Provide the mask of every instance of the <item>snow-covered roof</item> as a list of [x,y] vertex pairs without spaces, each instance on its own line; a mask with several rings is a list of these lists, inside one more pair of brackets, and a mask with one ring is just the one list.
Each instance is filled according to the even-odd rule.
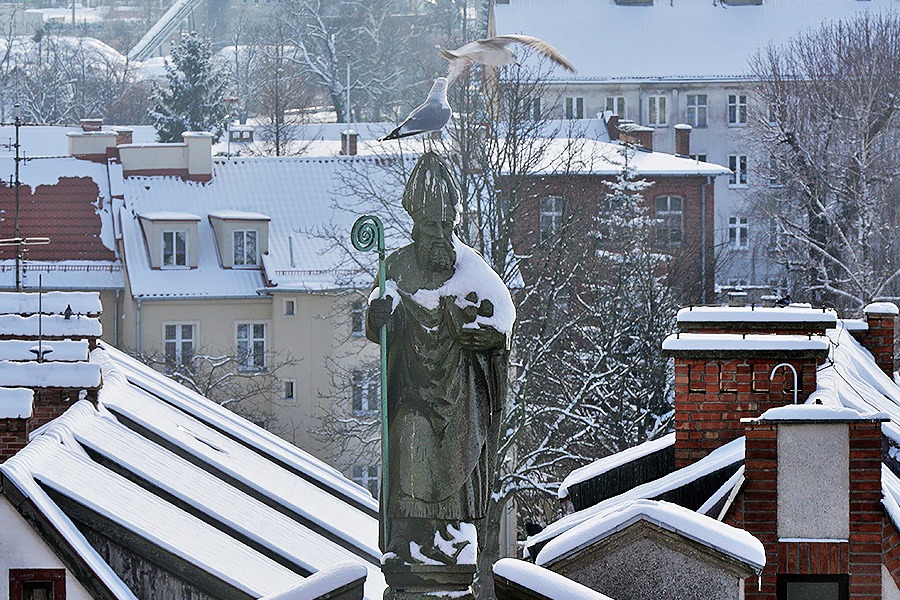
[[[531,173],[536,175],[585,174],[614,176],[622,172],[625,162],[622,145],[616,142],[586,139],[555,138],[544,142],[546,148]],[[670,176],[696,176],[713,177],[729,174],[730,170],[723,166],[661,152],[638,149],[630,153],[628,161],[635,177]]]
[[744,438],[741,437],[718,448],[705,457],[687,466],[672,472],[660,478],[635,487],[622,494],[608,499],[588,508],[569,514],[550,524],[541,532],[529,538],[526,543],[527,549],[542,544],[554,538],[591,518],[625,502],[640,499],[654,499],[669,491],[679,488],[704,476],[731,466],[735,466],[744,460]]
[[[332,227],[343,240],[348,240],[353,222],[363,211],[367,198],[352,199],[353,211],[335,209],[336,200],[346,193],[347,185],[342,178],[348,171],[357,168],[364,169],[374,185],[393,190],[398,198],[403,191],[388,172],[376,166],[384,157],[343,157],[339,158],[266,157],[214,159],[212,180],[203,184],[172,177],[133,177],[125,180],[125,205],[121,213],[124,245],[131,287],[136,298],[171,298],[197,296],[222,297],[253,297],[268,284],[258,270],[220,268],[214,230],[207,217],[251,219],[271,219],[268,226],[268,254],[262,257],[266,280],[278,289],[336,289],[351,285],[368,286],[371,281],[354,281],[359,273],[344,266],[346,256],[326,233]],[[186,211],[199,215],[199,265],[194,269],[151,269],[142,230],[135,215],[144,215],[148,212]],[[393,159],[409,161],[409,168],[417,156]]]
[[655,440],[651,440],[595,461],[573,471],[563,480],[558,491],[558,497],[562,499],[568,497],[570,487],[582,482],[599,476],[624,464],[628,463],[672,445],[676,442],[674,432]]
[[668,335],[662,345],[663,350],[672,352],[691,351],[704,352],[708,351],[721,352],[763,352],[770,351],[803,352],[807,351],[824,352],[829,349],[829,340],[824,336],[749,334],[683,333]]
[[547,569],[528,562],[511,558],[502,558],[493,565],[493,572],[495,576],[500,577],[538,595],[538,598],[545,598],[549,600],[613,600],[609,597],[588,587]]
[[33,390],[26,388],[0,387],[0,419],[9,419],[28,418],[32,416],[33,410]]
[[[557,47],[578,69],[577,76],[556,68],[549,76],[555,80],[569,82],[663,82],[675,80],[739,80],[747,78],[749,58],[771,44],[782,45],[799,34],[818,28],[824,21],[850,18],[864,12],[900,11],[896,0],[844,1],[824,0],[764,0],[761,4],[738,6],[704,0],[657,1],[645,6],[622,6],[611,1],[579,0],[513,0],[507,3],[493,4],[496,34],[522,33],[540,37]],[[639,38],[641,43],[627,43],[631,38]]]
[[541,550],[536,559],[537,565],[547,565],[571,555],[641,520],[647,521],[716,550],[730,557],[750,565],[758,573],[766,564],[765,550],[761,542],[749,533],[683,507],[665,501],[637,500],[618,504],[556,537]]
[[679,310],[677,314],[677,320],[679,324],[702,323],[802,323],[829,324],[833,327],[837,320],[837,313],[832,309],[821,308],[815,309],[805,304],[791,304],[784,307],[767,307],[752,305],[738,307],[732,306],[704,306],[686,307]]
[[342,563],[356,565],[309,582],[315,592],[323,585],[343,586],[365,575],[365,597],[371,600],[382,596],[385,584],[378,565],[376,505],[366,491],[315,459],[213,403],[185,389],[120,352],[104,345],[91,354],[91,365],[102,368],[104,381],[96,405],[82,400],[34,435],[30,444],[0,467],[5,477],[36,506],[46,520],[117,598],[135,597],[72,523],[74,506],[140,538],[166,556],[182,560],[223,583],[258,598],[303,588],[304,577]]

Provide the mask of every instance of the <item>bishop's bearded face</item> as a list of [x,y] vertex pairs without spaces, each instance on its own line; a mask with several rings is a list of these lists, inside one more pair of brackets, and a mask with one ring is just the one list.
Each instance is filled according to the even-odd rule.
[[424,269],[435,272],[442,272],[451,271],[455,264],[456,254],[452,244],[452,235],[454,224],[448,221],[434,220],[429,219],[415,223],[412,233],[412,237],[415,243],[415,250],[418,263]]

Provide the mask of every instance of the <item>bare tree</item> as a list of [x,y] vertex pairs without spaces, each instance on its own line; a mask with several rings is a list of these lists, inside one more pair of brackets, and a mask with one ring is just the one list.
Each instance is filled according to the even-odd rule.
[[900,297],[900,229],[896,201],[900,168],[900,72],[894,67],[900,48],[900,17],[868,14],[850,20],[830,24],[801,36],[782,47],[770,47],[751,62],[752,73],[758,81],[756,115],[749,133],[764,161],[768,155],[768,175],[755,190],[755,209],[773,223],[769,244],[776,257],[797,280],[797,289],[810,289],[809,300],[853,309],[877,298]]

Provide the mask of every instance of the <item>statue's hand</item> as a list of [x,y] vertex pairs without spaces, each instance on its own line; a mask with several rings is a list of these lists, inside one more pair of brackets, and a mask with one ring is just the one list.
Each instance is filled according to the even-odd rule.
[[481,326],[483,327],[471,328],[466,327],[461,330],[458,340],[461,346],[467,349],[477,351],[484,351],[505,346],[506,342],[506,336],[491,326]]
[[368,311],[368,317],[370,325],[375,329],[379,329],[383,325],[387,324],[391,317],[393,300],[389,295],[383,298],[370,300]]

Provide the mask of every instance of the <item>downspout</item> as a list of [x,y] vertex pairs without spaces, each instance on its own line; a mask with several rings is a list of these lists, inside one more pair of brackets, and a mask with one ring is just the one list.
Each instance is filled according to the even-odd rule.
[[710,177],[707,175],[706,183],[701,185],[701,304],[707,304],[707,243],[706,220],[707,186],[710,185]]
[[120,348],[119,341],[119,326],[120,312],[119,308],[120,296],[120,290],[117,288],[115,292],[114,311],[113,344],[116,348]]
[[140,353],[142,352],[141,339],[141,316],[142,298],[136,298],[136,351]]

